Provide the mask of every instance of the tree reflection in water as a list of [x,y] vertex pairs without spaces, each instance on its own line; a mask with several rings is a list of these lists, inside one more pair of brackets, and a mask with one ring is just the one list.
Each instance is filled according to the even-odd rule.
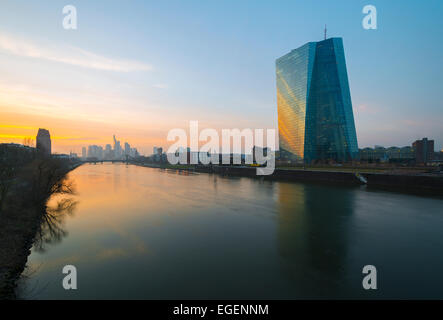
[[76,193],[71,182],[68,182],[69,188],[61,188],[62,192],[57,192],[63,194],[62,198],[57,200],[55,204],[51,205],[51,204],[46,205],[42,208],[43,212],[41,216],[41,221],[35,237],[34,245],[34,249],[39,252],[46,252],[46,245],[60,243],[68,234],[64,227],[66,217],[73,215],[78,203],[72,196]]

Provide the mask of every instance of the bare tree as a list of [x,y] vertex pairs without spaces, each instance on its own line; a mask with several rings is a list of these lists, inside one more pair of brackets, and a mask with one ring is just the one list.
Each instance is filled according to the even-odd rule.
[[23,140],[23,145],[26,146],[30,147],[34,147],[35,145],[34,139],[31,137],[25,137]]
[[15,168],[7,163],[0,163],[0,213],[1,215],[7,195],[11,188],[13,184],[15,176]]
[[52,195],[57,193],[60,194],[74,194],[74,187],[72,181],[68,180],[66,173],[66,161],[54,159],[37,159],[30,168],[30,174],[31,178],[29,180],[31,184],[31,189],[32,201],[37,205],[46,203],[47,199]]
[[41,222],[38,230],[36,235],[34,245],[37,251],[41,252],[45,252],[45,245],[47,244],[60,242],[68,233],[64,228],[64,221],[67,216],[73,215],[77,202],[71,198],[64,198],[58,201],[56,205],[51,207],[47,206],[43,208],[44,211],[41,218]]

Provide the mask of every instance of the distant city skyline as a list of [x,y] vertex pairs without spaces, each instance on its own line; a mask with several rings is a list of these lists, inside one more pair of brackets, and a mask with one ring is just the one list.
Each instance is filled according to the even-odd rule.
[[167,147],[166,134],[171,128],[186,128],[190,120],[198,120],[204,128],[277,128],[274,60],[307,42],[322,40],[324,25],[327,24],[328,37],[343,37],[359,148],[378,146],[410,146],[413,141],[426,137],[435,140],[435,151],[443,149],[442,103],[443,93],[439,87],[443,80],[442,59],[443,45],[439,40],[443,22],[439,15],[443,8],[442,1],[428,1],[424,4],[416,1],[371,1],[378,9],[378,30],[364,30],[361,25],[363,8],[368,1],[330,1],[306,2],[286,1],[259,3],[252,1],[228,1],[207,3],[199,1],[172,1],[167,4],[155,2],[87,1],[71,1],[77,7],[79,20],[78,30],[67,31],[62,28],[62,4],[49,1],[30,2],[20,1],[3,1],[0,13],[1,28],[0,38],[0,142],[21,143],[25,137],[34,137],[38,128],[48,128],[51,132],[52,152],[81,154],[84,145],[107,145],[113,134],[124,137],[143,154],[150,155],[154,146]]
[[104,149],[102,145],[98,145],[94,144],[82,147],[81,153],[80,157],[84,160],[90,158],[95,158],[99,160],[117,160],[126,159],[126,157],[133,158],[140,156],[137,148],[134,148],[127,142],[124,143],[124,148],[121,144],[120,140],[117,140],[116,136],[113,134],[113,146],[110,144],[106,144]]

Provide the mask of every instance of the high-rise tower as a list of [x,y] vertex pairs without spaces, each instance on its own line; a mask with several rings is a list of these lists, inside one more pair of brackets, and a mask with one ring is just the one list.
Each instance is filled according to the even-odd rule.
[[51,140],[49,131],[45,129],[40,128],[36,137],[36,149],[42,154],[46,156],[52,155],[51,154]]
[[349,87],[342,40],[341,38],[330,38],[319,42],[310,42],[281,57],[276,60],[278,117],[280,154],[282,158],[297,160],[302,160],[308,163],[314,160],[334,160],[340,162],[350,161],[358,157],[358,148]]

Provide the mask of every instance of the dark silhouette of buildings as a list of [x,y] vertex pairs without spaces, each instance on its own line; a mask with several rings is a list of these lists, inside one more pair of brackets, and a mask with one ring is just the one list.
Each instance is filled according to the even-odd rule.
[[36,139],[36,147],[39,152],[44,155],[49,156],[51,155],[51,140],[49,131],[45,129],[39,128],[38,133]]

